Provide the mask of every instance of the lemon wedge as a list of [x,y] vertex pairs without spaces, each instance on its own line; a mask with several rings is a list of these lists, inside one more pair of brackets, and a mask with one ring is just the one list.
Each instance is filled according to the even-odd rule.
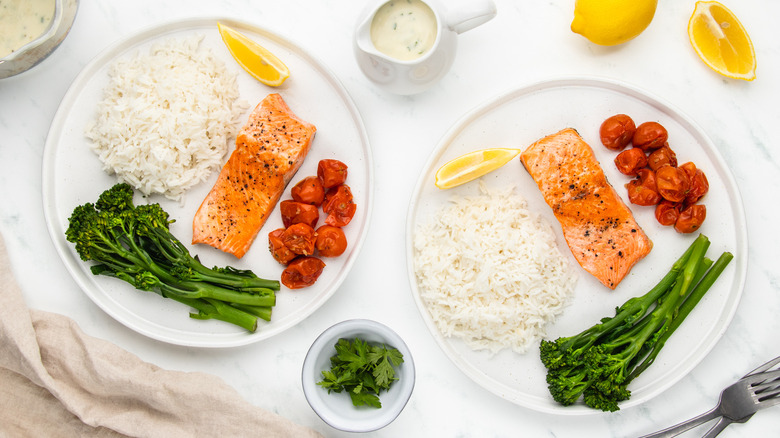
[[217,22],[219,31],[223,41],[238,64],[252,76],[262,83],[271,86],[279,86],[289,77],[290,73],[288,67],[278,58],[269,51],[263,47],[236,30]]
[[651,24],[657,8],[658,0],[575,0],[574,17],[570,26],[572,31],[585,37],[593,43],[606,46],[613,46],[625,43],[642,33]]
[[716,1],[698,1],[688,24],[688,34],[690,42],[698,55],[710,68],[723,75],[731,78],[751,81],[755,79],[756,61],[754,48],[751,39],[743,26],[734,14],[722,4]]
[[458,157],[446,163],[439,168],[435,176],[435,185],[441,189],[446,189],[458,186],[467,182],[471,181],[497,169],[511,160],[522,151],[518,149],[502,148],[490,148],[471,152]]

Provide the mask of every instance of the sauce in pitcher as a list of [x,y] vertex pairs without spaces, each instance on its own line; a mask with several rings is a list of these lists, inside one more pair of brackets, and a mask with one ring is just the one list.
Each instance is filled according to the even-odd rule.
[[8,0],[0,2],[0,58],[7,56],[23,46],[41,36],[49,27],[55,11],[55,0]]
[[404,61],[413,60],[422,56],[434,45],[437,35],[437,22],[435,14],[429,6],[420,0],[391,0],[380,7],[372,19],[370,30],[371,40],[377,50],[393,58]]

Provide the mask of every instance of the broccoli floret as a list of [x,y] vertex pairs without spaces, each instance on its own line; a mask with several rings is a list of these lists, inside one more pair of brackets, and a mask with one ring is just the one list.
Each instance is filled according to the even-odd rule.
[[665,277],[652,289],[644,295],[632,298],[616,309],[615,316],[604,318],[598,323],[574,336],[542,341],[540,345],[540,358],[547,371],[547,380],[549,392],[555,401],[566,406],[573,404],[581,397],[587,406],[606,411],[619,410],[618,403],[629,398],[628,384],[650,366],[667,340],[707,291],[733,257],[730,253],[724,252],[714,265],[705,255],[710,240],[701,234],[674,264]]
[[69,220],[69,225],[65,233],[67,240],[75,244],[75,248],[81,259],[98,263],[90,267],[93,274],[111,276],[124,281],[143,291],[151,291],[186,304],[196,309],[190,316],[199,319],[217,319],[233,323],[252,331],[257,329],[257,317],[270,321],[271,307],[275,306],[275,291],[279,291],[279,281],[260,278],[251,271],[225,267],[206,268],[170,231],[169,226],[173,221],[159,204],[133,205],[133,190],[128,184],[119,183],[102,193],[95,203],[86,203],[75,208]]

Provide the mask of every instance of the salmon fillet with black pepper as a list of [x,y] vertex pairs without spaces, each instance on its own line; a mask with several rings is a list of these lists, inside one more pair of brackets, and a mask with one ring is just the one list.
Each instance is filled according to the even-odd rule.
[[568,128],[533,143],[521,155],[521,161],[536,183],[561,225],[564,237],[575,258],[582,267],[610,289],[615,289],[635,264],[649,253],[653,246],[651,241],[637,223],[632,213],[608,181],[592,149],[574,129]]
[[316,129],[314,125],[298,118],[290,109],[279,94],[270,94],[260,102],[250,115],[247,123],[237,135],[235,149],[222,169],[214,186],[202,203],[193,220],[193,244],[204,243],[240,258],[246,253],[280,198],[286,186],[300,167],[309,151]]

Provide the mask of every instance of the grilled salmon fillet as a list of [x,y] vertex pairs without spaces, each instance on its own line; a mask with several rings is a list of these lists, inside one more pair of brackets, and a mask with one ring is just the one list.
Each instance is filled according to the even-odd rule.
[[561,225],[564,237],[575,258],[582,267],[610,289],[615,289],[636,263],[647,255],[652,248],[652,242],[636,222],[631,212],[608,181],[592,149],[574,129],[569,128],[545,137],[531,145],[521,153],[521,161],[536,183]]
[[193,220],[193,244],[204,243],[240,258],[247,252],[253,241],[274,208],[286,186],[300,167],[309,150],[316,131],[315,126],[300,119],[292,112],[279,94],[270,94],[258,104],[237,136],[235,149],[221,171],[215,184],[200,206]]

